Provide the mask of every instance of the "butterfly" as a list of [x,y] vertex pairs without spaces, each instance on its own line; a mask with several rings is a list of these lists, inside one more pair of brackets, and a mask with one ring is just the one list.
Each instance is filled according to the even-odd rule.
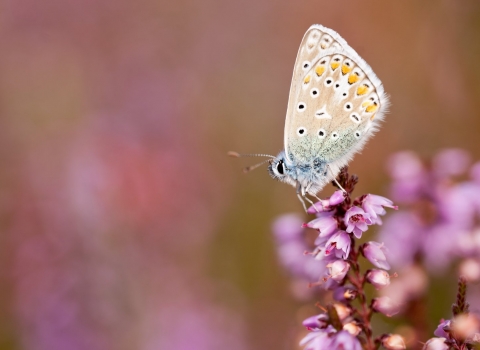
[[[317,24],[310,27],[304,35],[296,59],[289,96],[284,134],[284,149],[277,156],[261,155],[270,157],[268,171],[273,178],[296,187],[297,195],[306,210],[304,199],[313,204],[307,195],[317,198],[317,193],[327,184],[335,180],[340,171],[364,146],[367,141],[377,130],[387,110],[389,103],[382,84],[371,68],[343,38],[333,30]],[[230,155],[242,156],[231,151]],[[252,170],[255,166],[246,169]]]

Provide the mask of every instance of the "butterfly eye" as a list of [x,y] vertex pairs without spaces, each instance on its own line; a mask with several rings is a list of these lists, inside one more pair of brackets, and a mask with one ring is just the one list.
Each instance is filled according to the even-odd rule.
[[355,138],[359,139],[361,135],[362,134],[358,131],[357,131],[354,133],[355,137]]
[[360,116],[356,113],[352,113],[350,116],[351,119],[354,123],[359,124],[361,121]]
[[325,137],[326,133],[324,129],[319,129],[318,133],[317,133],[319,138],[322,139]]
[[302,137],[306,135],[307,132],[305,128],[304,127],[300,127],[299,129],[298,127],[297,134]]
[[338,139],[339,137],[339,136],[338,132],[333,132],[331,137],[333,138],[331,139]]
[[349,102],[347,102],[344,107],[346,111],[347,110],[351,110],[352,108],[352,104]]
[[318,97],[318,94],[319,92],[317,88],[313,88],[310,93],[313,98]]
[[333,82],[334,81],[330,78],[327,78],[325,81],[325,86],[330,86]]
[[284,165],[283,160],[280,160],[277,165],[276,167],[277,171],[280,175],[284,175]]
[[306,104],[302,102],[300,102],[297,107],[297,111],[299,112],[303,112],[305,110],[306,106]]

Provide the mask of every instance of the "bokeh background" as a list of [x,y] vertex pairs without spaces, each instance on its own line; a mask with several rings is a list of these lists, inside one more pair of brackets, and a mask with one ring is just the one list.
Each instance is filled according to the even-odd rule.
[[[388,179],[384,166],[390,153],[408,148],[427,158],[443,147],[462,147],[480,160],[479,136],[480,126],[480,4],[477,0],[391,1],[370,1],[156,0],[5,0],[0,3],[0,349],[196,349],[200,350],[295,349],[306,305],[292,296],[288,277],[278,263],[271,231],[272,220],[283,212],[303,212],[292,188],[271,180],[264,168],[244,176],[241,169],[255,161],[226,158],[226,151],[277,153],[282,147],[284,119],[293,65],[302,35],[311,24],[319,23],[338,31],[374,69],[391,97],[392,108],[381,131],[351,163],[351,171],[361,176],[357,194],[368,192],[386,195]],[[327,196],[334,190],[327,188],[321,195]]]

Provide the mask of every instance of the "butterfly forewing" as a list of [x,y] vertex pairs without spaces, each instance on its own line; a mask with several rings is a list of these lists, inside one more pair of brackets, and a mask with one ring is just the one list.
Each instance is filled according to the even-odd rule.
[[305,34],[301,43],[295,64],[293,74],[291,87],[289,97],[284,137],[285,149],[288,158],[288,132],[291,128],[290,124],[293,120],[292,112],[297,107],[296,105],[299,89],[301,85],[295,82],[300,82],[305,77],[307,72],[312,68],[313,62],[319,55],[332,48],[341,48],[349,45],[334,31],[319,25],[312,25]]
[[339,35],[330,29],[315,25],[307,31],[301,44],[295,65],[290,94],[285,129],[285,144],[286,154],[289,159],[307,163],[318,157],[326,163],[339,162],[346,162],[360,149],[376,128],[377,123],[382,118],[387,102],[382,85],[371,69]]

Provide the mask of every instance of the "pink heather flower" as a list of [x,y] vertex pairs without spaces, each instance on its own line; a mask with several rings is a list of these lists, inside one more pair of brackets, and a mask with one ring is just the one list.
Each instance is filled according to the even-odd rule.
[[476,315],[472,313],[462,314],[456,316],[453,320],[451,324],[451,329],[453,334],[455,334],[455,338],[465,340],[470,340],[474,338],[474,337],[478,338],[480,336],[479,331],[480,333],[480,319]]
[[443,329],[448,328],[449,328],[451,324],[451,321],[449,320],[441,320],[441,321],[434,333],[435,336],[440,337],[449,338],[449,334]]
[[327,328],[323,329],[316,329],[309,333],[300,341],[299,346],[305,346],[304,350],[327,350],[332,349],[331,345],[332,343],[332,339],[329,335],[336,332],[334,328],[330,324]]
[[385,247],[383,243],[373,242],[375,241],[371,241],[364,244],[363,249],[363,254],[367,260],[377,267],[382,269],[389,270],[390,266],[386,260],[386,256],[389,252],[387,248]]
[[464,150],[456,148],[449,149],[445,149],[436,154],[432,161],[432,169],[434,173],[437,177],[442,178],[453,176],[457,176],[465,173],[471,162],[471,158],[468,152]]
[[451,348],[446,344],[445,345],[446,338],[441,337],[439,338],[432,338],[427,341],[424,345],[422,349],[423,350],[447,350]]
[[304,320],[302,324],[308,329],[311,330],[325,328],[327,325],[328,317],[327,315],[322,313],[322,314],[312,316]]
[[328,202],[328,206],[333,206],[337,205],[341,203],[345,200],[345,195],[343,191],[339,190],[336,190],[329,199]]
[[372,224],[372,220],[370,218],[370,214],[368,214],[362,209],[356,206],[353,206],[346,212],[344,221],[347,226],[346,232],[354,234],[356,238],[361,238],[363,232],[364,232],[368,229],[368,225]]
[[341,303],[334,303],[333,305],[339,317],[340,321],[344,322],[348,318],[353,314],[354,310],[349,306],[345,304]]
[[351,241],[350,236],[344,231],[340,230],[331,237],[328,240],[325,245],[325,255],[329,257],[333,252],[335,257],[345,259],[348,257],[350,251]]
[[382,222],[378,215],[385,215],[386,211],[383,207],[388,207],[397,210],[399,206],[394,206],[392,201],[384,197],[376,195],[368,194],[364,199],[362,203],[362,207],[365,212],[370,215],[372,221],[377,224],[381,224]]
[[386,349],[391,350],[399,350],[406,349],[406,347],[405,343],[403,339],[400,335],[394,334],[387,334],[383,336],[382,336],[381,340],[382,344]]
[[366,276],[368,282],[370,283],[378,290],[390,284],[390,277],[388,273],[384,270],[374,269],[368,272]]
[[351,335],[348,331],[344,330],[342,330],[334,335],[332,338],[332,341],[330,345],[329,349],[341,349],[358,350],[362,350],[362,348],[361,344],[357,338]]
[[309,208],[308,208],[307,212],[311,214],[316,214],[316,213],[330,210],[332,206],[335,206],[341,203],[345,200],[344,192],[340,190],[336,190],[329,199],[318,202],[313,205]]
[[459,266],[458,271],[459,269],[459,274],[460,276],[464,276],[467,281],[470,282],[475,282],[479,280],[480,280],[480,263],[477,259],[469,258],[467,259],[462,261]]
[[417,199],[421,196],[428,177],[425,169],[419,157],[413,152],[406,151],[402,152],[399,152],[391,156],[388,163],[389,172],[393,180],[391,191],[394,200],[404,202],[411,202]]
[[320,237],[325,237],[330,235],[334,233],[337,229],[337,220],[333,216],[333,212],[319,213],[319,217],[302,226],[316,229],[320,231]]
[[392,301],[389,297],[385,296],[384,296],[373,299],[372,304],[372,308],[373,310],[381,313],[389,317],[390,317],[398,313],[400,309],[398,305]]
[[349,270],[350,266],[351,265],[344,260],[337,260],[333,262],[326,265],[326,268],[327,266],[329,272],[329,276],[334,280],[339,283],[344,279]]
[[278,242],[281,243],[289,241],[301,241],[303,238],[301,233],[305,230],[301,227],[303,221],[299,215],[295,214],[286,214],[277,218],[274,222],[272,226],[272,230]]
[[424,225],[420,219],[415,213],[408,211],[399,211],[401,212],[391,213],[379,233],[379,239],[384,242],[386,247],[395,247],[395,249],[388,253],[388,259],[391,264],[396,267],[405,267],[414,263],[415,254],[421,249],[421,246],[426,238],[426,234],[424,231]]
[[345,286],[340,286],[334,290],[333,294],[333,298],[336,300],[341,302],[350,301],[356,298],[357,294],[357,290],[352,286],[351,285],[347,285]]
[[347,331],[348,332],[353,336],[355,337],[359,335],[362,330],[357,321],[353,320],[353,321],[347,323],[343,325],[343,330]]

